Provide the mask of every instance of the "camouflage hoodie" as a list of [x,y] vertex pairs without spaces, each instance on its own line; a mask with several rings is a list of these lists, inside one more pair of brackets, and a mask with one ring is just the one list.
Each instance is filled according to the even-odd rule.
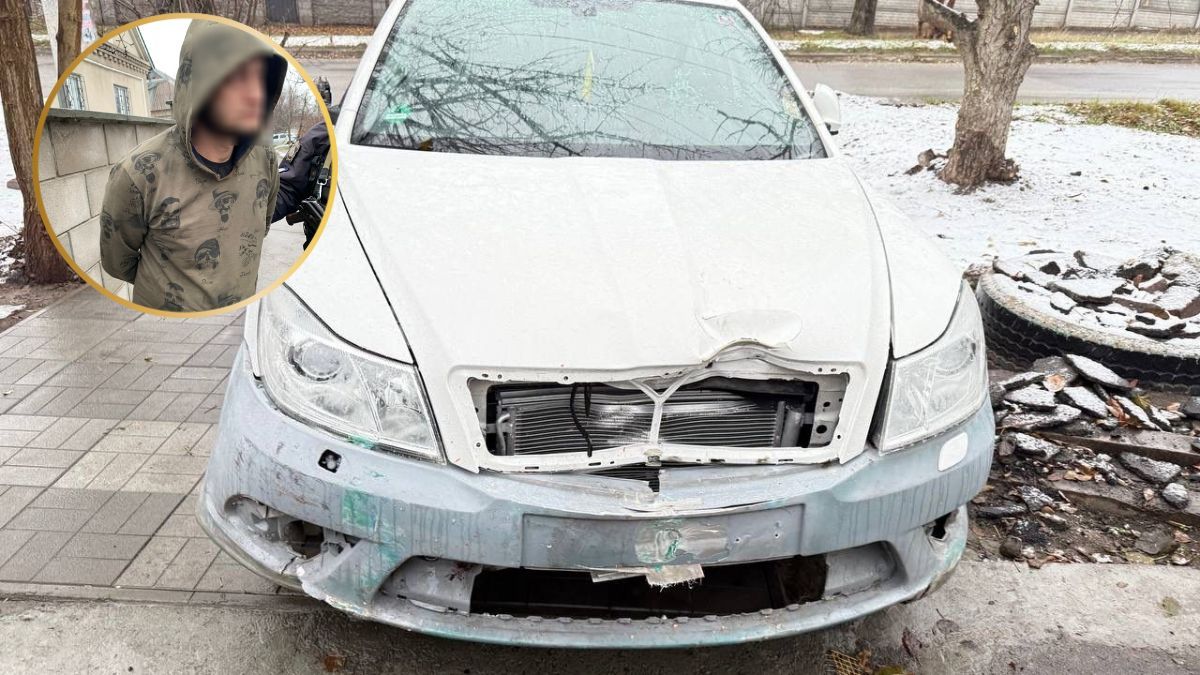
[[102,267],[109,275],[134,284],[132,302],[145,307],[173,311],[201,311],[231,305],[256,293],[261,248],[274,208],[279,183],[276,153],[260,139],[246,138],[234,148],[231,172],[222,179],[195,156],[191,139],[193,123],[221,82],[240,65],[253,57],[268,56],[266,104],[269,115],[280,97],[288,62],[253,34],[217,22],[193,20],[181,48],[173,105],[174,126],[141,144],[111,169],[101,214]]

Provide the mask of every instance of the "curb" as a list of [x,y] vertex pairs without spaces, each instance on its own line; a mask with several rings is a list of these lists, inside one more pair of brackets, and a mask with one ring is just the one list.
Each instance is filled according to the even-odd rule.
[[308,596],[286,591],[277,594],[243,593],[212,591],[189,591],[185,590],[50,584],[8,582],[0,582],[0,597],[5,600],[129,602],[163,604],[240,606],[253,609],[288,610],[312,611],[316,609],[333,609]]

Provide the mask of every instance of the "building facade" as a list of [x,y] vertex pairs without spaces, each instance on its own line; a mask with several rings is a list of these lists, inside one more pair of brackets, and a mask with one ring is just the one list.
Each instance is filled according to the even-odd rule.
[[54,107],[73,110],[109,113],[137,117],[151,117],[151,110],[147,82],[153,66],[151,56],[137,28],[122,33],[103,43],[69,74],[60,91]]

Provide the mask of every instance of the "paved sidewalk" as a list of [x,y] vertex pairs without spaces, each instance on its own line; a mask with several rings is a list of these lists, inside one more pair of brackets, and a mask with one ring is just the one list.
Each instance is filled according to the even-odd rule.
[[[227,375],[241,339],[241,315],[176,321],[145,315],[118,306],[88,287],[0,334],[0,586],[4,592],[38,592],[32,585],[84,585],[144,589],[195,592],[276,593],[276,588],[223,555],[201,530],[194,518],[195,491],[213,442]],[[83,596],[96,590],[78,589]]]

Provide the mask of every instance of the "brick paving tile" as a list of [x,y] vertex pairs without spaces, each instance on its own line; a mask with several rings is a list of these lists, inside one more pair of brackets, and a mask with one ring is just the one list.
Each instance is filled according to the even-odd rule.
[[83,532],[104,533],[117,533],[130,519],[138,510],[147,499],[149,493],[120,491],[114,494],[81,528]]
[[41,493],[32,503],[32,507],[45,508],[73,509],[97,512],[115,493],[111,491],[55,488],[50,488]]
[[156,581],[155,587],[164,588],[175,588],[192,590],[204,575],[215,558],[218,552],[218,548],[216,544],[205,536],[204,538],[189,538],[182,548]]
[[80,532],[74,535],[57,554],[59,557],[90,558],[121,560],[129,561],[133,559],[149,539],[147,536]]
[[80,529],[92,515],[91,511],[71,509],[55,509],[28,507],[11,520],[6,526],[9,529],[73,533]]
[[5,464],[29,467],[40,467],[64,469],[68,468],[84,454],[82,451],[76,451],[45,448],[25,448],[5,460]]
[[216,427],[229,374],[242,340],[242,313],[185,320],[167,319],[127,310],[90,290],[81,290],[0,334],[0,581],[31,584],[116,585],[218,594],[271,593],[278,590],[223,554],[197,524],[194,514],[199,484],[216,437]]
[[8,487],[0,486],[0,526],[4,526],[21,511],[38,497],[42,491],[40,488],[20,486],[14,487]]
[[73,558],[55,558],[47,562],[32,580],[39,583],[109,586],[113,584],[127,565],[127,561],[117,559]]
[[[81,427],[58,446],[63,449],[82,450],[89,450],[115,426],[116,422],[103,419],[88,419]],[[52,428],[42,433],[47,433],[53,430]]]
[[153,536],[116,582],[118,586],[135,586],[150,587],[155,585],[159,578],[187,542],[187,538],[179,537]]
[[33,579],[37,574],[54,556],[61,547],[73,536],[68,532],[37,531],[0,567],[0,580],[25,582]]
[[[153,534],[163,529],[168,519],[179,505],[181,498],[177,491],[174,495],[167,492],[152,492],[146,499],[121,526],[118,532],[122,534]],[[193,508],[190,513],[196,513]],[[193,514],[192,521],[196,520]]]
[[23,466],[5,465],[0,467],[0,485],[21,486],[47,487],[54,483],[65,470],[61,468],[50,468],[30,466]]
[[117,531],[122,534],[134,534],[149,535],[157,533],[167,520],[175,511],[182,499],[180,493],[150,493],[147,497],[120,527]]

